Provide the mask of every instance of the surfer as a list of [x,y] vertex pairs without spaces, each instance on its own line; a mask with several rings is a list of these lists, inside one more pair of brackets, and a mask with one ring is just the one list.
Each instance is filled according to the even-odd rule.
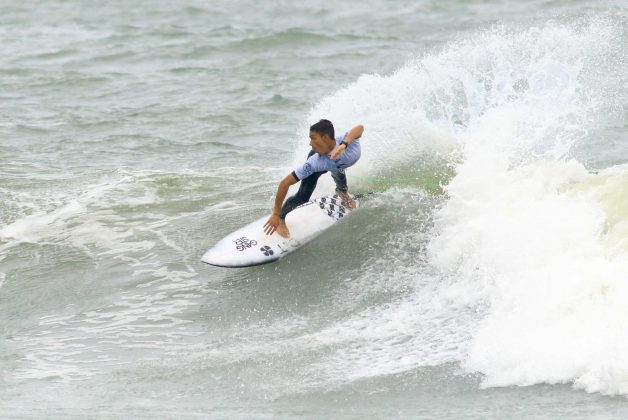
[[[336,137],[333,124],[328,120],[322,119],[310,127],[310,145],[313,149],[309,152],[306,162],[283,179],[279,185],[272,214],[264,225],[264,230],[267,235],[271,235],[275,232],[284,237],[289,237],[289,231],[284,220],[288,213],[309,200],[316,186],[319,177],[329,170],[336,184],[336,193],[348,208],[355,209],[355,202],[348,193],[345,169],[353,165],[360,159],[361,149],[359,140],[364,130],[363,125],[357,125],[343,135]],[[299,181],[301,182],[298,192],[289,198],[282,204],[287,194],[289,187]]]

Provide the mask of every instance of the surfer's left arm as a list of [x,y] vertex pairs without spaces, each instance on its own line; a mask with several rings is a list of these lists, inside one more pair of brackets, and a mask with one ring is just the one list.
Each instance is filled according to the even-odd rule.
[[336,160],[338,159],[352,141],[361,137],[364,131],[364,126],[360,124],[351,129],[347,134],[345,138],[341,144],[334,148],[334,149],[331,153],[331,159]]
[[298,180],[294,174],[295,173],[291,173],[283,179],[280,183],[276,194],[274,207],[273,212],[267,221],[264,226],[264,230],[267,235],[271,235],[275,231],[277,227],[281,222],[280,214],[282,205],[290,186],[298,182]]

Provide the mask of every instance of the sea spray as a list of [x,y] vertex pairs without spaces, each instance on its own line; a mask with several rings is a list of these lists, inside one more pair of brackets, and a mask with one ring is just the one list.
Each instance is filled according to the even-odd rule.
[[[600,81],[599,67],[613,67],[613,26],[603,21],[593,21],[589,25],[563,26],[550,25],[505,39],[521,46],[515,53],[526,60],[516,66],[519,80],[524,77],[526,88],[519,94],[504,95],[497,101],[479,101],[485,106],[459,135],[463,142],[463,160],[456,168],[456,176],[446,185],[447,202],[436,214],[435,235],[429,248],[432,263],[444,273],[455,278],[458,286],[486,305],[485,315],[470,343],[469,352],[461,362],[466,370],[484,373],[484,386],[527,385],[541,383],[572,383],[587,390],[611,394],[628,392],[628,364],[627,351],[628,311],[622,303],[628,298],[628,255],[617,251],[622,243],[614,229],[623,229],[628,213],[615,203],[627,192],[623,187],[608,188],[603,193],[595,189],[604,186],[608,173],[592,174],[581,164],[569,158],[573,144],[587,140],[588,133],[609,118],[605,111],[615,108],[616,96],[606,96],[621,80],[613,71]],[[626,178],[626,168],[612,170],[619,178]],[[487,52],[494,49],[495,43],[488,42]]]
[[[628,265],[625,250],[626,211],[620,200],[626,192],[617,179],[626,179],[626,168],[618,168],[598,174],[591,173],[572,156],[573,145],[588,141],[595,129],[618,115],[618,85],[625,84],[624,75],[618,71],[621,30],[606,17],[567,24],[552,22],[517,32],[498,27],[453,43],[439,53],[430,53],[408,64],[389,76],[367,75],[313,107],[301,131],[318,118],[328,118],[344,129],[359,122],[366,126],[364,141],[365,157],[348,176],[383,178],[424,165],[433,165],[435,155],[442,166],[450,168],[441,203],[434,208],[434,224],[425,257],[417,256],[398,281],[409,275],[417,276],[416,291],[389,306],[367,311],[330,329],[346,347],[316,366],[321,370],[340,371],[343,380],[402,371],[421,366],[458,361],[466,371],[482,373],[484,386],[526,385],[540,383],[572,383],[587,390],[608,393],[628,393],[625,336],[628,314],[621,304],[628,298],[625,282]],[[373,329],[367,342],[344,333],[354,329]],[[299,162],[307,150],[307,141],[298,147],[293,162]],[[393,238],[393,242],[413,241],[409,238]],[[427,346],[436,353],[429,355],[422,350]],[[384,327],[391,322],[403,328]],[[407,176],[400,186],[408,187]]]

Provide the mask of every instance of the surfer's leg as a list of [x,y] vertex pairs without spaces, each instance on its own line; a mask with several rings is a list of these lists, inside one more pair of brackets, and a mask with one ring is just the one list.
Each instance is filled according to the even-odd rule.
[[288,198],[283,205],[280,216],[284,220],[286,215],[297,207],[309,201],[312,194],[316,187],[318,178],[326,172],[316,172],[300,181],[300,186],[298,192],[294,195]]
[[332,178],[334,179],[336,186],[336,192],[341,193],[346,193],[348,192],[348,188],[346,176],[345,171],[344,169],[339,169],[341,170],[331,172]]
[[349,209],[354,209],[356,206],[355,202],[352,198],[348,193],[348,188],[346,176],[344,169],[340,169],[339,171],[332,171],[331,173],[334,180],[336,184],[336,192],[337,194]]

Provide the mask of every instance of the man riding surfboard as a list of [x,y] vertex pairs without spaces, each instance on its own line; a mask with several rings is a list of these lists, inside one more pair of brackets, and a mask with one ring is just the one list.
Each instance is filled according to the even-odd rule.
[[[343,135],[336,137],[333,124],[328,120],[323,119],[310,127],[310,144],[312,148],[305,163],[285,177],[280,183],[276,194],[273,212],[264,226],[264,230],[267,235],[271,235],[276,232],[283,237],[289,237],[289,231],[285,222],[286,215],[291,211],[309,200],[316,186],[319,177],[329,170],[336,184],[336,193],[348,208],[355,208],[355,202],[348,193],[345,169],[353,165],[359,160],[361,153],[360,138],[364,130],[363,125],[357,125]],[[283,203],[288,191],[289,187],[300,181],[301,183],[298,192]]]

